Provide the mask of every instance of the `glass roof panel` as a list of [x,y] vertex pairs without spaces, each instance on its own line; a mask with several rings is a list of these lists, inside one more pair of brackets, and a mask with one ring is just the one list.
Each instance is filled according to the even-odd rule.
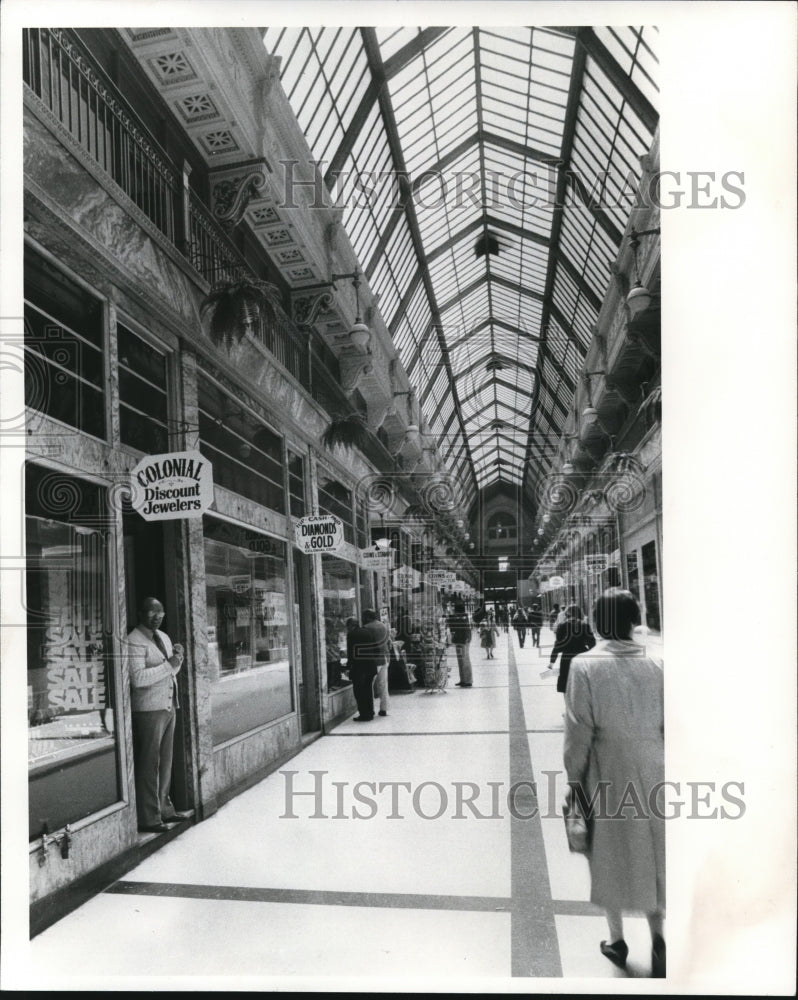
[[[653,136],[602,66],[603,57],[587,54],[576,104],[569,169],[580,178],[589,197],[602,197],[606,226],[573,189],[560,213],[558,245],[551,247],[557,172],[551,163],[561,159],[576,39],[568,29],[460,26],[439,34],[415,27],[263,29],[266,49],[282,57],[281,81],[315,157],[342,167],[332,195],[344,209],[342,221],[396,346],[397,355],[412,383],[424,392],[424,415],[465,495],[472,497],[477,483],[524,481],[529,489],[556,452],[598,308],[606,292],[631,206],[631,189]],[[613,26],[590,29],[632,84],[656,108],[658,100],[657,30],[650,27]],[[414,212],[397,213],[396,176],[405,167],[412,188]],[[363,104],[371,82],[387,79],[384,103]],[[474,251],[487,232],[499,239],[499,253],[479,256]],[[455,387],[463,408],[457,414],[452,396]],[[489,425],[498,418],[508,425],[496,432]],[[461,418],[473,440],[463,440]],[[439,336],[447,346],[447,361],[441,353]],[[501,366],[485,369],[491,357]]]

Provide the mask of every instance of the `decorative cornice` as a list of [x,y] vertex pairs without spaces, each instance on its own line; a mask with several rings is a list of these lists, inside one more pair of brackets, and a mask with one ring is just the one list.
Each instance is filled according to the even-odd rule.
[[248,174],[222,178],[214,183],[212,189],[213,216],[228,233],[238,225],[251,201],[263,198],[264,187],[268,191],[268,186],[264,168],[252,170]]

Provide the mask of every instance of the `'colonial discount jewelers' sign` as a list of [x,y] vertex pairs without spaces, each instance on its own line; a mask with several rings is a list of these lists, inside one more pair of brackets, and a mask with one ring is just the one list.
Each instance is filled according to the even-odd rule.
[[213,488],[212,465],[199,451],[184,451],[148,456],[141,460],[131,472],[132,507],[147,520],[161,520],[200,517],[213,503]]

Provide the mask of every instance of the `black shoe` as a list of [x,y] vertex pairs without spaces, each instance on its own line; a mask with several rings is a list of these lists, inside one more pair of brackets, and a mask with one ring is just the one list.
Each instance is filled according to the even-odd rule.
[[164,822],[177,822],[191,818],[193,814],[188,811],[176,811],[174,813],[163,817]]
[[366,717],[359,715],[355,717],[353,721],[358,722],[372,721],[374,717],[372,716]]
[[380,710],[378,714],[383,717],[387,716],[388,712],[384,710]]
[[456,682],[455,686],[466,687],[471,687],[473,683],[460,682]]
[[159,823],[147,826],[139,826],[138,828],[139,832],[156,833],[164,833],[169,831],[169,827],[164,823]]
[[620,968],[625,968],[628,954],[628,946],[622,938],[617,941],[610,944],[605,941],[600,941],[600,951],[606,957],[615,965]]
[[652,978],[666,978],[666,948],[664,939],[658,934],[652,938],[651,971]]

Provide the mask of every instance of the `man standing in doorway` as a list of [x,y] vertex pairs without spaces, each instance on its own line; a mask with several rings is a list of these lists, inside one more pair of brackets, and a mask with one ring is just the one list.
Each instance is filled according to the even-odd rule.
[[175,713],[178,705],[176,677],[183,663],[183,648],[179,643],[173,646],[167,634],[158,630],[164,618],[163,604],[153,596],[143,600],[139,609],[139,624],[128,635],[126,649],[130,681],[136,794],[139,831],[144,832],[167,832],[169,822],[187,818],[192,814],[176,811],[169,797],[172,768]]

